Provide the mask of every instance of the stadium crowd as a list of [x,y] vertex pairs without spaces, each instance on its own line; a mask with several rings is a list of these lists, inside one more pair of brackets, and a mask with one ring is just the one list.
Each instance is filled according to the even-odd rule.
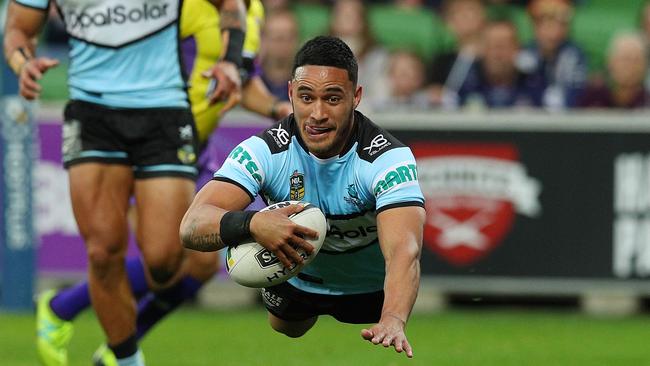
[[[264,82],[274,95],[287,101],[287,81],[290,73],[292,56],[305,39],[318,34],[329,34],[343,38],[359,58],[360,82],[364,87],[364,103],[359,107],[365,111],[405,110],[444,110],[527,107],[561,110],[572,108],[641,108],[650,106],[650,69],[648,65],[650,34],[650,1],[638,0],[626,1],[623,7],[616,8],[616,2],[597,0],[398,0],[391,1],[333,0],[308,1],[268,0],[263,2],[267,12],[259,61]],[[46,43],[63,39],[55,35],[61,26],[52,21]],[[609,14],[608,22],[602,23],[603,14]]]

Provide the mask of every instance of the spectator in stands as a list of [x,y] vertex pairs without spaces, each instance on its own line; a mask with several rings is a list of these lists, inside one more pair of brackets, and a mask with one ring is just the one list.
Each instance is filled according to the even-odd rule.
[[266,11],[268,13],[274,12],[280,10],[284,10],[289,8],[291,4],[291,0],[263,0],[263,4]]
[[513,23],[503,20],[488,23],[484,31],[483,44],[484,50],[481,58],[473,64],[465,81],[454,98],[449,98],[450,102],[455,99],[454,105],[472,108],[481,107],[497,108],[519,106],[533,106],[532,94],[526,83],[526,76],[518,71],[515,63],[520,47],[516,29]]
[[429,107],[429,99],[423,88],[425,78],[424,63],[418,55],[409,51],[396,51],[390,55],[388,74],[389,76],[389,95],[382,99],[375,100],[371,107],[373,111],[403,111],[424,110]]
[[535,105],[541,106],[553,110],[575,107],[579,96],[585,87],[587,72],[586,60],[583,51],[569,39],[569,30],[573,12],[573,8],[569,0],[534,0],[529,4],[528,11],[533,24],[535,39],[524,49],[519,58],[518,63],[519,68],[528,75],[529,84],[534,92]]
[[[646,0],[642,6],[639,16],[639,25],[647,47],[648,49],[647,59],[650,60],[650,0]],[[650,90],[650,61],[648,64],[649,67],[646,73],[645,88],[646,90]]]
[[350,47],[358,61],[358,74],[359,84],[364,86],[364,102],[359,109],[363,110],[364,105],[371,105],[376,100],[384,99],[387,95],[388,85],[387,74],[389,55],[388,51],[376,43],[370,27],[366,8],[361,0],[335,0],[330,19],[330,35],[340,38]]
[[428,71],[429,90],[432,104],[437,105],[443,104],[443,97],[446,91],[452,95],[456,94],[465,80],[471,67],[481,50],[482,33],[486,23],[486,12],[482,0],[445,0],[442,5],[442,13],[446,24],[456,38],[457,46],[455,50],[434,56],[432,64]]
[[288,81],[291,77],[292,70],[293,58],[299,46],[299,27],[296,19],[293,13],[289,10],[277,10],[268,14],[263,28],[260,55],[262,73],[261,74],[262,79],[272,94],[281,100],[288,100]]
[[622,33],[614,37],[610,43],[607,62],[609,79],[607,85],[592,85],[585,92],[580,101],[580,105],[584,107],[601,108],[609,107],[630,109],[650,106],[650,95],[644,87],[644,81],[647,68],[647,46],[642,36],[635,33]]

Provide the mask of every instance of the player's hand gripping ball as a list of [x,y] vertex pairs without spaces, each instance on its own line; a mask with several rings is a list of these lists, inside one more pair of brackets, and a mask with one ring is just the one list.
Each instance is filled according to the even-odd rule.
[[312,229],[318,233],[318,239],[306,239],[315,248],[312,253],[308,254],[301,248],[296,249],[298,253],[304,260],[302,265],[294,265],[290,268],[285,267],[274,254],[255,242],[243,243],[227,249],[226,260],[226,268],[232,279],[236,282],[244,286],[258,288],[267,287],[279,284],[298,274],[302,268],[310,263],[316,256],[323,244],[327,231],[327,222],[325,216],[318,207],[307,202],[295,201],[285,201],[276,203],[265,208],[261,212],[285,207],[291,204],[299,204],[304,206],[302,211],[289,216],[289,219],[299,225]]

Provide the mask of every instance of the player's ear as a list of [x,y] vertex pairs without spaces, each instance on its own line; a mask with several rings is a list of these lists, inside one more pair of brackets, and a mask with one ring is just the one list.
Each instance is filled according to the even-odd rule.
[[361,86],[357,86],[355,91],[354,98],[354,109],[356,109],[360,103],[362,97],[363,91]]
[[292,103],[293,105],[292,96],[292,83],[290,79],[288,82],[288,96],[290,103]]

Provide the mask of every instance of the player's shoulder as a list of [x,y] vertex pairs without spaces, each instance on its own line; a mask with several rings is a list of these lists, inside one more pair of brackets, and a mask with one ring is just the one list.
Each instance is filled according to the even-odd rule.
[[271,126],[262,131],[256,135],[257,138],[262,139],[273,155],[288,150],[292,140],[292,136],[296,133],[293,113],[287,117],[279,121],[274,122]]
[[18,4],[27,7],[42,11],[47,10],[49,4],[49,0],[13,0]]
[[355,111],[355,120],[359,125],[356,131],[356,141],[358,141],[357,150],[357,154],[359,158],[368,162],[372,163],[380,157],[396,149],[405,147],[407,146],[382,128],[378,126],[367,117],[360,112]]

